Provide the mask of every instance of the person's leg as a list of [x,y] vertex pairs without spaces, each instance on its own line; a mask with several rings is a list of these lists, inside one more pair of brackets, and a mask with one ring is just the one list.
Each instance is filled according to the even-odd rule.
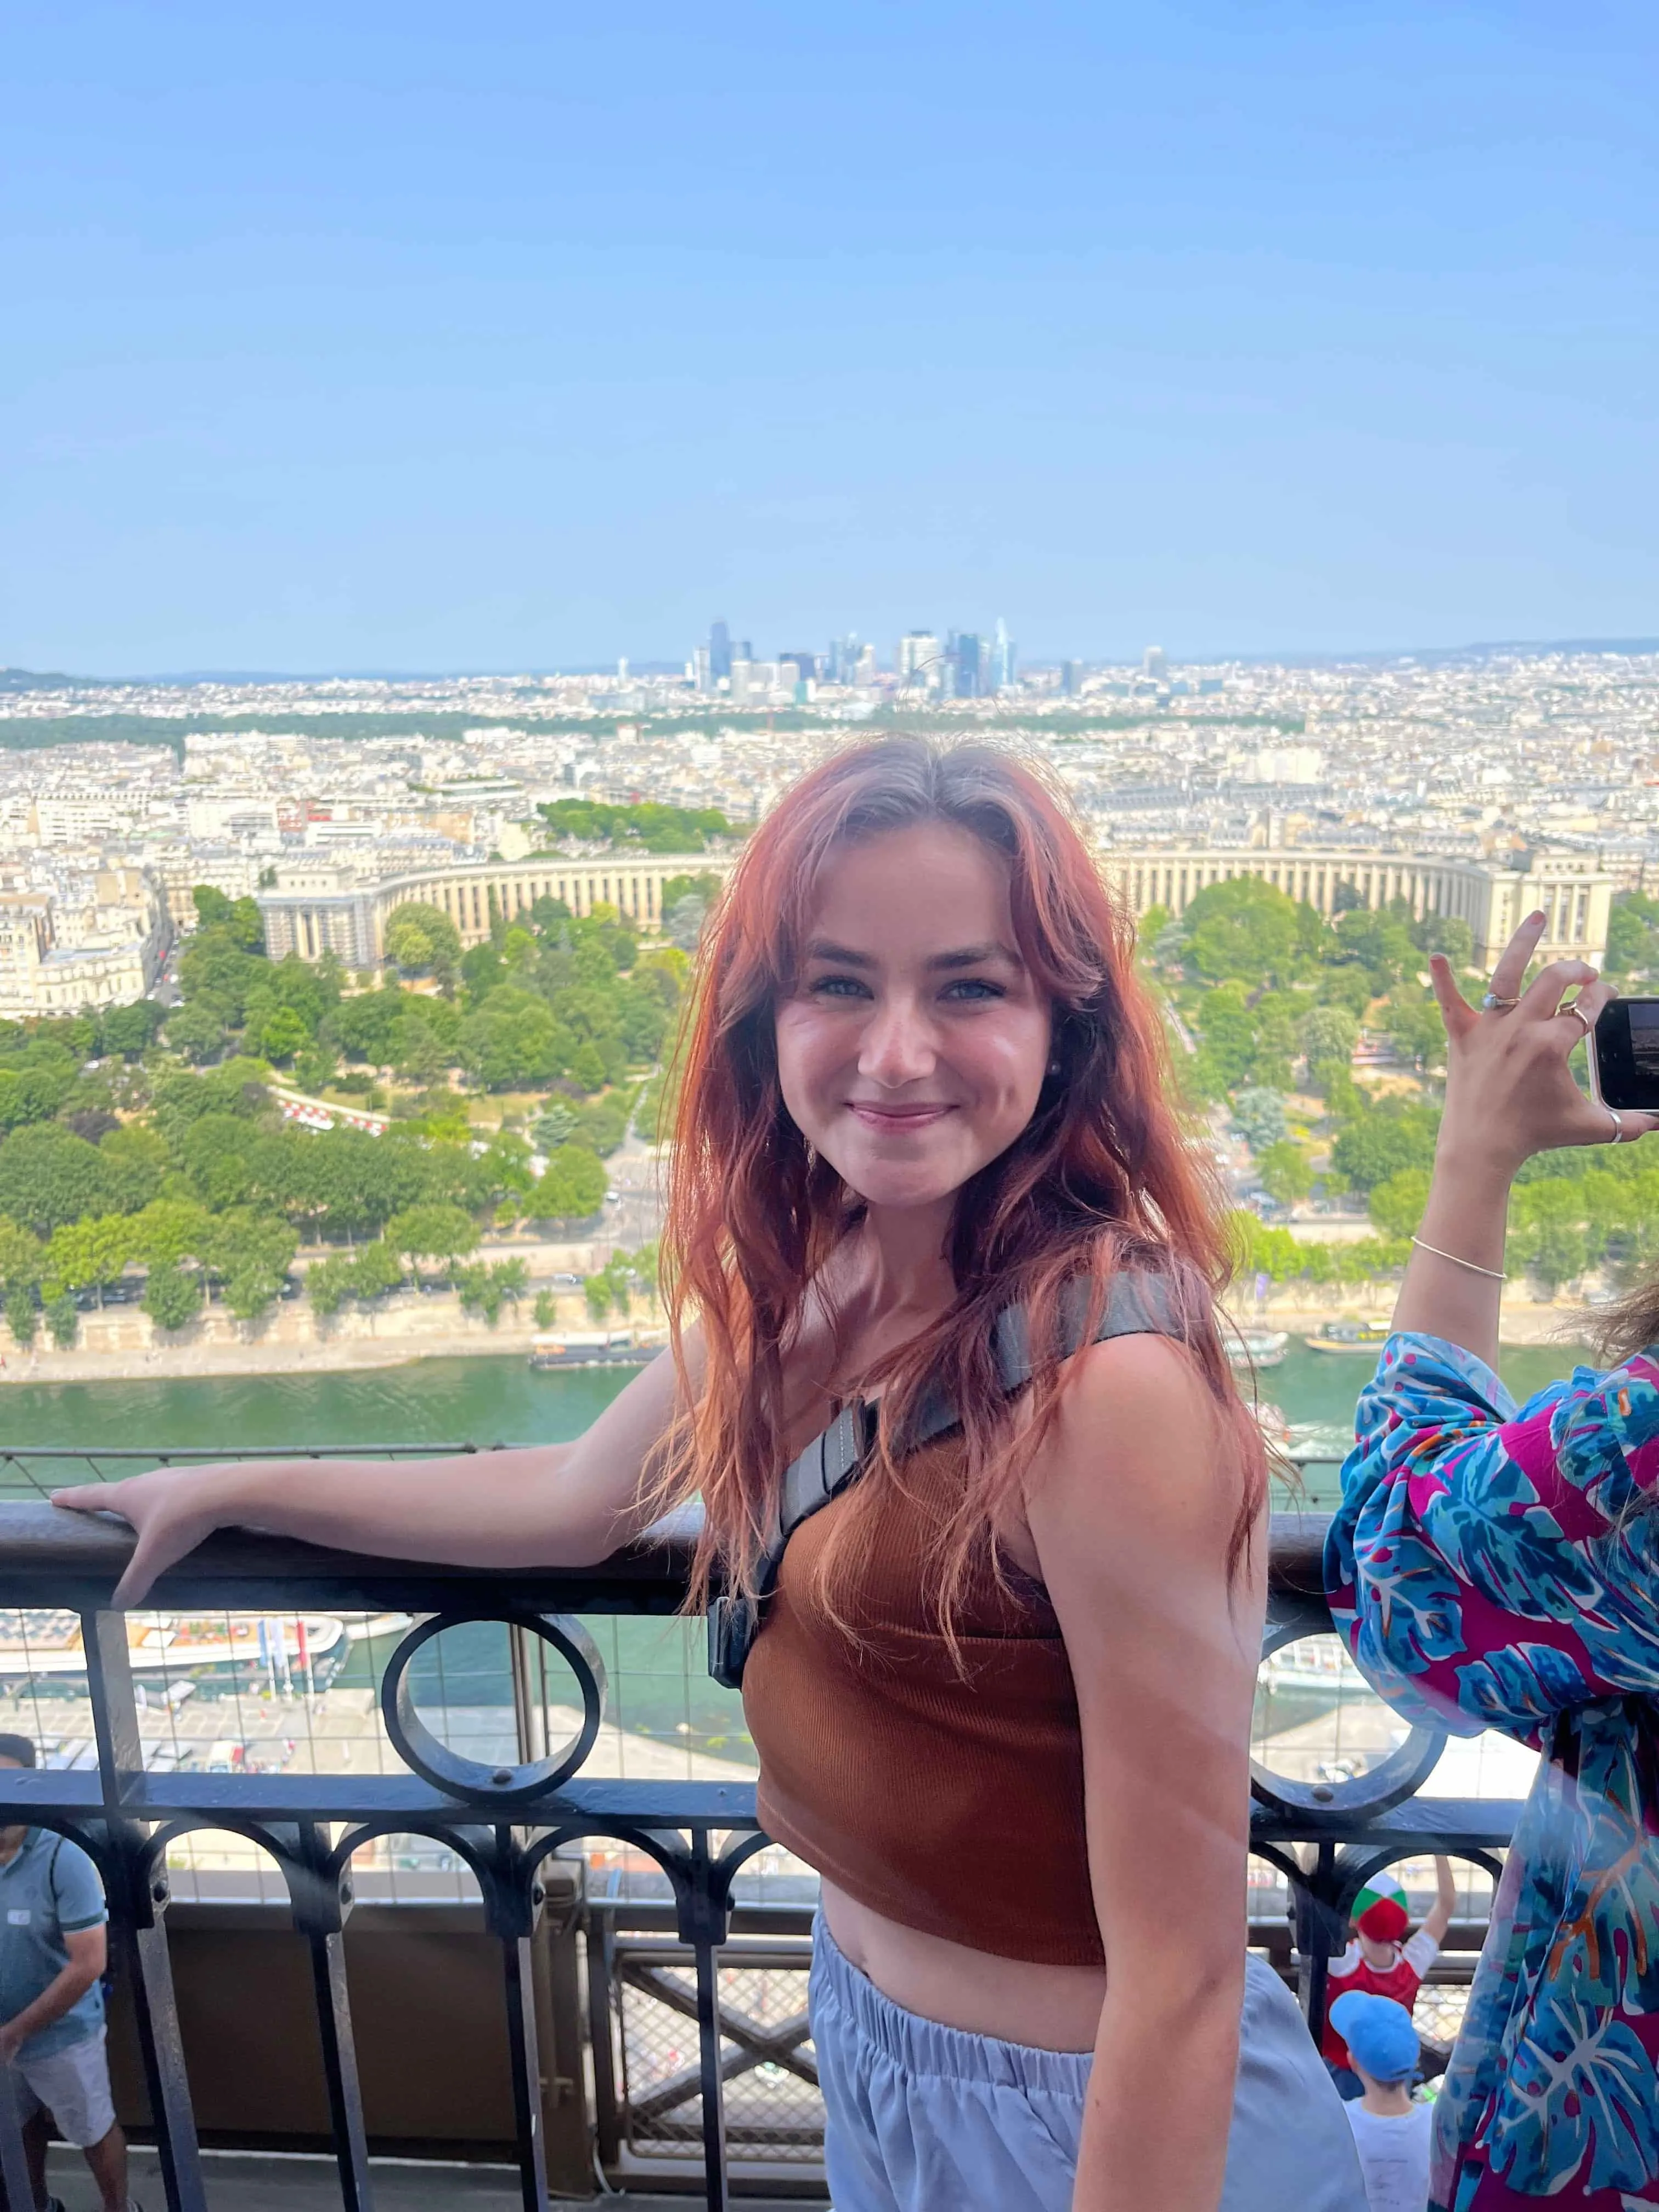
[[124,2135],[118,2123],[113,2124],[98,2142],[83,2148],[83,2155],[101,2195],[101,2212],[125,2212],[129,2203],[127,2153]]
[[65,2142],[82,2151],[101,2193],[102,2212],[128,2212],[126,2148],[116,2120],[110,2088],[104,2032],[100,2027],[94,2033],[44,2057],[27,2063],[28,2088],[51,2114]]
[[23,2122],[21,2131],[33,2196],[33,2202],[37,2212],[44,2212],[49,2203],[49,2193],[46,2182],[46,2164],[49,2134],[49,2126],[45,2111],[38,2106]]

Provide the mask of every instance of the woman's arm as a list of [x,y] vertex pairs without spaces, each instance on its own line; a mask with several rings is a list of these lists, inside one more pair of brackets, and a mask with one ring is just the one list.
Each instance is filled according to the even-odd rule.
[[1421,1924],[1421,1932],[1427,1934],[1437,1946],[1443,1943],[1450,1924],[1456,1901],[1455,1878],[1450,1860],[1443,1855],[1437,1855],[1435,1861],[1437,1877],[1437,1901]]
[[[1545,916],[1529,915],[1502,954],[1492,977],[1492,995],[1520,1000],[1511,1009],[1478,1012],[1463,999],[1443,955],[1431,957],[1431,975],[1449,1036],[1446,1097],[1430,1194],[1395,1310],[1395,1329],[1431,1334],[1463,1346],[1495,1368],[1504,1237],[1510,1185],[1520,1165],[1535,1152],[1563,1146],[1608,1143],[1619,1127],[1608,1111],[1580,1091],[1570,1072],[1569,1057],[1613,993],[1588,965],[1573,960],[1553,963],[1522,993],[1525,971],[1543,932]],[[1634,1138],[1659,1126],[1659,1115],[1632,1113],[1621,1115],[1626,1137]],[[1561,1006],[1564,996],[1575,987],[1583,1018]]]
[[1325,1573],[1334,1617],[1371,1684],[1402,1714],[1468,1733],[1495,1726],[1536,1743],[1553,1715],[1605,1695],[1659,1693],[1659,1515],[1638,1508],[1659,1484],[1659,1363],[1641,1355],[1607,1375],[1581,1369],[1517,1409],[1494,1372],[1468,1351],[1433,1335],[1395,1334],[1358,1404],[1356,1448],[1343,1468],[1343,1498],[1328,1538]]
[[[53,1503],[81,1512],[114,1511],[132,1523],[139,1540],[114,1597],[118,1606],[137,1606],[159,1576],[218,1527],[242,1526],[341,1548],[481,1568],[582,1565],[601,1559],[640,1532],[651,1516],[650,1464],[676,1413],[677,1381],[672,1358],[665,1352],[646,1367],[574,1443],[404,1462],[295,1460],[157,1470],[114,1484],[82,1486],[54,1493]],[[698,1346],[688,1341],[695,1384]]]
[[1237,1465],[1210,1393],[1183,1350],[1161,1338],[1140,1336],[1103,1342],[1078,1358],[1030,1490],[1027,1517],[1076,1680],[1083,1738],[1089,1854],[1108,1974],[1073,2202],[1079,2212],[1215,2212],[1222,2191],[1234,2092],[1245,1959],[1249,1734],[1265,1595],[1265,1544],[1231,1586],[1226,1558],[1239,1497]]

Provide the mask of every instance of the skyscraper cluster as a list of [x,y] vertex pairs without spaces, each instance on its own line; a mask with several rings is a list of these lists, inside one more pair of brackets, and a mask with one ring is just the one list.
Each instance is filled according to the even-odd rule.
[[1018,650],[1000,617],[990,636],[974,632],[912,630],[899,639],[888,671],[881,669],[874,647],[852,634],[831,639],[822,654],[807,648],[785,648],[774,659],[757,660],[748,642],[734,643],[725,619],[712,623],[708,643],[696,648],[686,672],[702,693],[723,692],[738,698],[792,689],[798,702],[811,701],[819,684],[855,688],[872,687],[884,673],[896,680],[898,690],[936,698],[988,698],[1015,687]]

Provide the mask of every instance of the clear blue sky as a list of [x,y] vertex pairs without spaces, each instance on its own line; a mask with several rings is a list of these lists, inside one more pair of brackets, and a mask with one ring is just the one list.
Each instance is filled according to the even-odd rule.
[[417,0],[15,0],[7,16],[0,188],[0,663],[83,671],[539,668],[683,655],[718,613],[762,650],[1006,617],[1027,656],[1344,648],[1659,632],[1659,17],[1649,0],[792,0],[584,6]]

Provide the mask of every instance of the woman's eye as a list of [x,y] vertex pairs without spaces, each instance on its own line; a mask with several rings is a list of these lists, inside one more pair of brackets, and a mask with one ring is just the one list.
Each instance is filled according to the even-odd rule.
[[1006,995],[1003,988],[988,979],[969,977],[957,979],[947,987],[943,995],[948,1000],[955,999],[959,1002],[972,1002],[1000,999]]
[[868,995],[868,986],[859,978],[845,975],[825,975],[815,979],[809,987],[811,994],[817,996],[843,997]]

